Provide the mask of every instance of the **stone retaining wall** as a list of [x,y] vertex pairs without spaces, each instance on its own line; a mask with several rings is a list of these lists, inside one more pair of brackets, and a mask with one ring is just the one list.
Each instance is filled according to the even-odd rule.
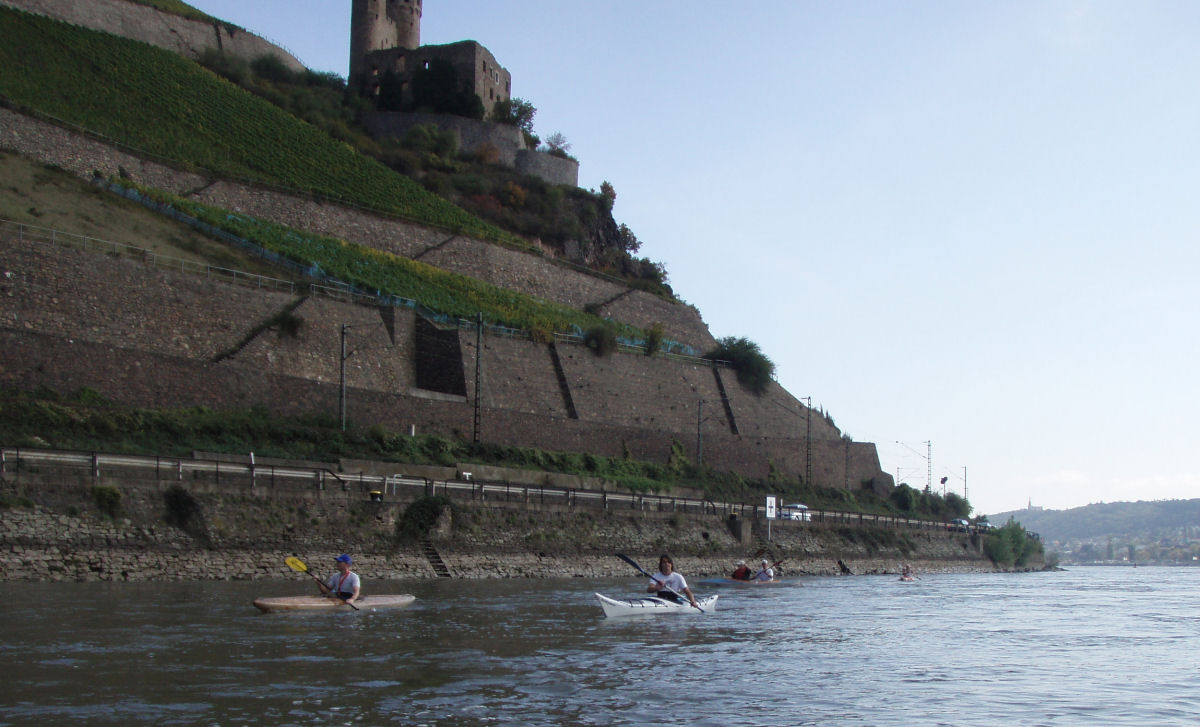
[[668,338],[708,352],[716,343],[695,307],[670,302],[641,291],[631,291],[623,285],[556,263],[544,257],[349,207],[314,200],[310,197],[209,178],[201,174],[177,170],[164,162],[146,159],[78,133],[0,107],[0,146],[32,159],[62,168],[89,180],[95,172],[114,177],[122,170],[137,182],[209,204],[318,234],[331,236],[425,262],[437,267],[581,310],[590,304],[600,306],[619,297],[619,304],[604,313],[624,322],[647,330],[660,323]]
[[[94,481],[89,477],[12,472],[0,479],[0,580],[171,580],[294,578],[283,559],[294,554],[322,573],[337,552],[353,552],[357,570],[369,580],[437,577],[417,545],[397,544],[394,527],[411,500],[375,503],[354,492],[335,490],[274,490],[262,487],[133,479]],[[648,568],[662,551],[672,552],[681,571],[693,578],[723,575],[750,550],[766,546],[769,560],[784,560],[780,574],[843,574],[897,573],[902,561],[915,565],[920,572],[978,572],[994,570],[971,537],[937,532],[829,529],[808,523],[774,522],[769,543],[763,522],[755,524],[756,545],[744,545],[733,537],[720,517],[666,512],[588,509],[546,505],[458,500],[430,536],[455,578],[554,577],[638,577],[614,552],[626,552]],[[164,492],[175,484],[183,487],[200,505],[201,517],[184,530],[168,523]],[[114,518],[101,510],[91,488],[97,484],[120,491],[120,510]]]
[[304,64],[288,51],[253,33],[227,23],[210,23],[185,18],[141,4],[122,0],[0,0],[1,4],[102,32],[144,42],[196,60],[207,49],[217,49],[251,62],[264,55],[273,55],[292,71],[305,70]]

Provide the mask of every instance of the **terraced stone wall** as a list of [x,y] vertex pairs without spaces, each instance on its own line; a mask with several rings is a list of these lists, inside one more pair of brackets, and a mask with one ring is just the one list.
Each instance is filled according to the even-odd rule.
[[464,275],[578,309],[595,304],[603,314],[644,329],[661,323],[667,337],[706,352],[716,343],[695,307],[670,302],[555,262],[549,258],[512,249],[352,208],[278,191],[207,178],[200,174],[180,171],[160,161],[148,160],[74,132],[0,107],[0,146],[41,162],[57,166],[89,179],[95,171],[115,177],[121,170],[140,183],[245,214],[405,256]]
[[144,42],[195,59],[208,49],[217,49],[249,61],[265,55],[272,55],[293,71],[305,70],[303,63],[287,50],[249,31],[222,23],[207,23],[164,12],[143,4],[121,0],[0,0],[0,4],[35,13],[99,31]]

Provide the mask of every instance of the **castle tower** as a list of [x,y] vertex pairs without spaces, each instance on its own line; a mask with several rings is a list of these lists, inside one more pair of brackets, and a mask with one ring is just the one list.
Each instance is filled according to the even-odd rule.
[[422,15],[422,0],[353,0],[352,5],[350,52],[350,79],[358,78],[369,69],[365,67],[365,57],[369,52],[394,48],[413,49],[420,47],[420,22]]

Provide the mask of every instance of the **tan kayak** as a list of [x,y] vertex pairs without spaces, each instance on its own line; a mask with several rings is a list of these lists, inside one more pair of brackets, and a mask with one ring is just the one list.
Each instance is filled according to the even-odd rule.
[[[340,600],[319,595],[305,595],[255,599],[253,605],[264,612],[305,611],[349,612],[355,609]],[[372,610],[398,608],[408,606],[415,600],[414,596],[405,594],[395,595],[369,595],[360,597],[355,603],[359,610],[368,611]]]

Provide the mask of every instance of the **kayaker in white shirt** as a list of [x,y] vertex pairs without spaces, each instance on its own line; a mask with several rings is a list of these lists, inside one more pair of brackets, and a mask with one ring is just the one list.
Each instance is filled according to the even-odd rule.
[[352,559],[349,554],[341,554],[335,558],[337,571],[331,575],[325,584],[329,590],[329,595],[339,598],[349,604],[353,604],[360,596],[360,580],[359,575],[351,571]]
[[678,594],[686,595],[691,606],[698,608],[695,598],[682,575],[674,571],[673,561],[669,555],[662,554],[659,561],[659,572],[653,576],[647,587],[647,592],[652,592],[662,599],[675,602],[682,602]]
[[774,579],[774,572],[765,558],[760,562],[761,568],[759,572],[755,575],[755,580],[760,581],[769,581]]

